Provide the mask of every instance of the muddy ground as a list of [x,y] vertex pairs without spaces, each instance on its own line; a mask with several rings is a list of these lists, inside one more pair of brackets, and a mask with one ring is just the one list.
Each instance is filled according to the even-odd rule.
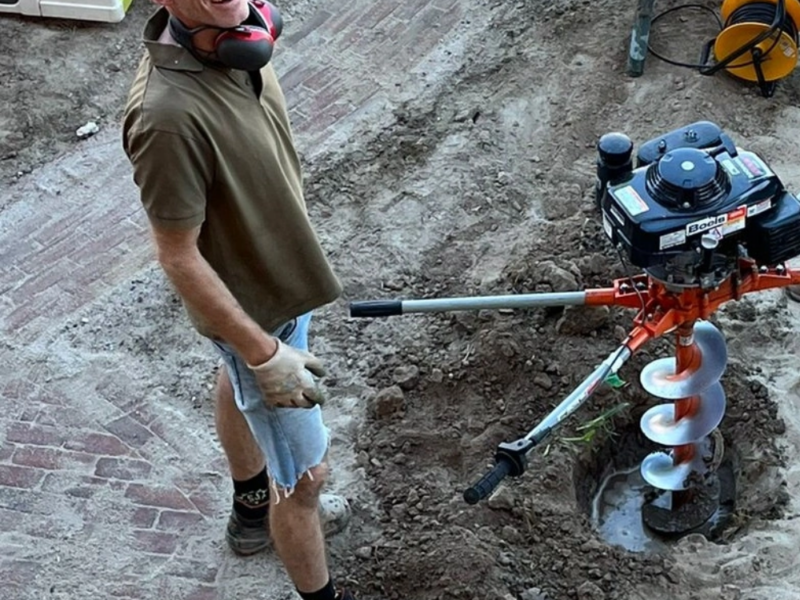
[[[720,325],[732,344],[725,381],[730,406],[721,430],[742,456],[738,508],[719,545],[692,538],[660,554],[636,554],[605,545],[592,528],[574,477],[606,441],[602,436],[590,445],[566,441],[581,423],[624,401],[632,407],[616,420],[620,429],[654,402],[639,389],[636,373],[644,364],[671,351],[668,340],[651,344],[620,372],[628,387],[603,389],[533,458],[527,474],[507,485],[487,506],[467,507],[460,494],[490,463],[495,444],[522,436],[620,342],[632,316],[629,312],[529,311],[416,315],[374,320],[347,319],[347,302],[362,299],[559,291],[604,285],[624,273],[593,212],[594,143],[603,132],[622,129],[638,143],[701,118],[716,121],[743,146],[761,153],[790,187],[800,188],[798,82],[794,76],[781,83],[773,99],[762,98],[754,88],[723,76],[711,78],[649,59],[644,77],[632,81],[623,72],[633,2],[553,0],[524,2],[478,2],[448,43],[460,49],[432,80],[405,76],[403,88],[387,90],[387,110],[353,125],[346,142],[304,148],[310,213],[345,285],[344,299],[319,313],[313,347],[330,364],[332,396],[347,399],[330,409],[341,457],[332,484],[345,487],[357,511],[352,528],[331,545],[337,577],[349,581],[362,598],[574,600],[796,598],[799,593],[790,550],[800,539],[788,524],[797,507],[795,375],[791,362],[797,315],[778,292],[721,312]],[[138,1],[127,19],[117,27],[11,18],[0,20],[0,180],[12,190],[1,210],[17,200],[12,187],[76,145],[75,129],[91,120],[113,131],[138,54],[139,33],[150,7]],[[68,323],[52,337],[80,350],[131,353],[144,363],[160,360],[154,372],[182,410],[211,416],[207,388],[214,362],[202,356],[158,271],[150,268],[94,308],[92,321]],[[691,14],[663,22],[655,41],[679,58],[691,61],[714,29],[713,23]],[[287,2],[286,14],[301,25],[319,3]],[[110,341],[101,333],[111,327],[117,337]]]

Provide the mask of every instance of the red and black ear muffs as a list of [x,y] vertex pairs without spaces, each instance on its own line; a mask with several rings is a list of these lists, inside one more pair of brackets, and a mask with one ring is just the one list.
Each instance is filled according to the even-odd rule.
[[265,0],[250,0],[249,5],[249,17],[245,22],[235,27],[221,30],[214,43],[214,50],[210,52],[200,51],[194,47],[193,36],[200,31],[214,28],[209,26],[202,26],[190,29],[172,14],[169,18],[169,30],[175,41],[190,51],[203,62],[240,70],[251,71],[259,70],[267,64],[271,58],[275,42],[281,33],[283,25],[281,16],[277,8]]

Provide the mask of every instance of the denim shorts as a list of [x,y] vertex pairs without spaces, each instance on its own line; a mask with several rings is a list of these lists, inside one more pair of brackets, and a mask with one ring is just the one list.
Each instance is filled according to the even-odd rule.
[[[213,340],[214,345],[220,354],[233,387],[236,404],[245,417],[254,436],[266,459],[268,472],[276,491],[281,488],[286,496],[291,494],[299,479],[312,468],[322,463],[328,450],[330,439],[329,429],[323,423],[321,410],[319,406],[310,409],[296,408],[268,407],[264,402],[253,373],[229,345]],[[299,349],[308,350],[308,334],[311,317],[309,313],[287,322],[272,334],[283,342]]]

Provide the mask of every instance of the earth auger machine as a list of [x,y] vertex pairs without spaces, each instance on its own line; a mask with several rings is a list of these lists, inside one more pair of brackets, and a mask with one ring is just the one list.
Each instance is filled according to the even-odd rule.
[[648,528],[663,534],[682,534],[702,526],[719,507],[719,483],[716,473],[722,451],[722,436],[714,434],[725,416],[726,396],[720,381],[728,362],[724,335],[709,319],[725,303],[765,290],[800,284],[800,271],[787,267],[787,262],[800,254],[800,203],[759,155],[741,148],[716,124],[701,120],[643,143],[634,157],[634,143],[623,133],[607,133],[597,143],[596,205],[605,235],[623,259],[642,270],[640,274],[615,280],[610,287],[569,292],[421,299],[359,300],[350,304],[351,317],[373,318],[429,312],[577,306],[616,306],[635,311],[632,328],[623,343],[530,431],[516,440],[501,443],[495,448],[493,467],[462,493],[467,504],[476,504],[490,495],[505,477],[520,477],[526,471],[531,454],[610,377],[649,341],[666,335],[675,339],[675,355],[650,362],[640,372],[641,387],[659,402],[641,416],[640,430],[661,448],[641,461],[641,477],[653,488],[642,508],[642,517]]

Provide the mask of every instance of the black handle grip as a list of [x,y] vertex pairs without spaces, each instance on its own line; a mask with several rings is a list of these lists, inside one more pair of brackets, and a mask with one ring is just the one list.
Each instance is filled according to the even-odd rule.
[[489,496],[506,476],[510,474],[513,468],[512,462],[506,459],[501,458],[490,471],[483,476],[479,481],[464,492],[463,497],[466,502],[471,505],[477,504],[481,500]]
[[376,301],[364,301],[354,302],[350,304],[350,316],[355,317],[378,317],[402,315],[402,301],[398,300],[380,300]]

